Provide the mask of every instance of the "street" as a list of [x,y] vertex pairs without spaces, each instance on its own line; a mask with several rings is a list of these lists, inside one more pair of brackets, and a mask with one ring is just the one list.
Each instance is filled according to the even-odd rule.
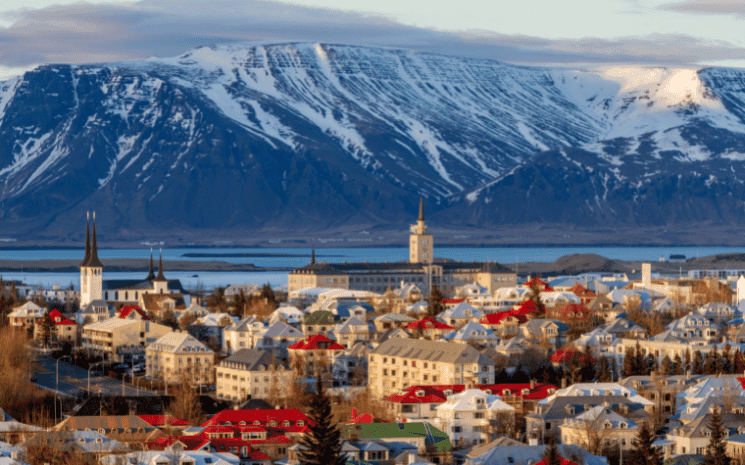
[[[88,370],[77,367],[69,363],[69,357],[58,361],[46,355],[38,355],[36,361],[38,368],[34,373],[36,377],[35,384],[53,391],[58,390],[61,395],[74,397],[88,389]],[[102,368],[98,366],[91,369],[90,374],[90,395],[122,395],[122,381],[105,376],[96,375],[96,370]],[[128,383],[124,383],[124,396],[150,396],[157,394],[149,389],[140,388]],[[59,377],[57,380],[57,365],[59,369]]]

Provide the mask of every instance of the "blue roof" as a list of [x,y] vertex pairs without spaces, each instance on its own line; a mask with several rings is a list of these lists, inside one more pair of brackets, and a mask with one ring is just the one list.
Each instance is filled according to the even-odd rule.
[[340,317],[346,318],[350,316],[349,310],[353,307],[359,306],[365,308],[367,313],[374,313],[375,309],[367,302],[354,301],[352,302],[341,302],[337,304],[335,313]]

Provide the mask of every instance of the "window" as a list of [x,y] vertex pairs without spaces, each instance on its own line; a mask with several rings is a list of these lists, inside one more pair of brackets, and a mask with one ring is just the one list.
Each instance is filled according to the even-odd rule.
[[452,426],[454,427],[452,429],[454,433],[460,433],[462,430],[463,429],[459,426]]

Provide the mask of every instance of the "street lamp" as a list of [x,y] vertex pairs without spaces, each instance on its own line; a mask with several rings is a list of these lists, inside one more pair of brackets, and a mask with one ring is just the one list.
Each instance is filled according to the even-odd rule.
[[103,364],[105,362],[103,361],[99,362],[96,362],[90,365],[88,369],[87,388],[88,395],[90,398],[90,370],[97,365]]

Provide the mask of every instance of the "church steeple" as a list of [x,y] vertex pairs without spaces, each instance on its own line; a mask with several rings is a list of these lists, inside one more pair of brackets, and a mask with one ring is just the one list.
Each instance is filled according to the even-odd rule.
[[90,258],[90,214],[88,211],[87,215],[86,228],[86,233],[85,254],[83,260],[80,262],[79,267],[84,267]]
[[87,267],[103,268],[103,265],[99,259],[97,253],[97,242],[96,225],[95,210],[93,213],[93,227],[92,242],[91,246],[90,255],[86,264],[84,265]]
[[312,250],[311,260],[310,264],[316,264],[315,249],[313,245]]
[[424,263],[429,264],[433,263],[433,239],[431,234],[427,234],[427,228],[425,220],[423,202],[423,198],[420,196],[418,220],[416,224],[411,225],[410,230],[410,256],[409,261],[412,263]]
[[418,222],[419,221],[425,221],[424,211],[423,202],[423,197],[420,197]]
[[160,252],[158,270],[158,274],[156,278],[155,277],[155,281],[167,281],[163,273],[163,272],[162,251],[162,249]]
[[146,278],[146,281],[151,281],[155,279],[154,267],[153,258],[153,252],[151,247],[151,254],[149,268],[149,272]]

